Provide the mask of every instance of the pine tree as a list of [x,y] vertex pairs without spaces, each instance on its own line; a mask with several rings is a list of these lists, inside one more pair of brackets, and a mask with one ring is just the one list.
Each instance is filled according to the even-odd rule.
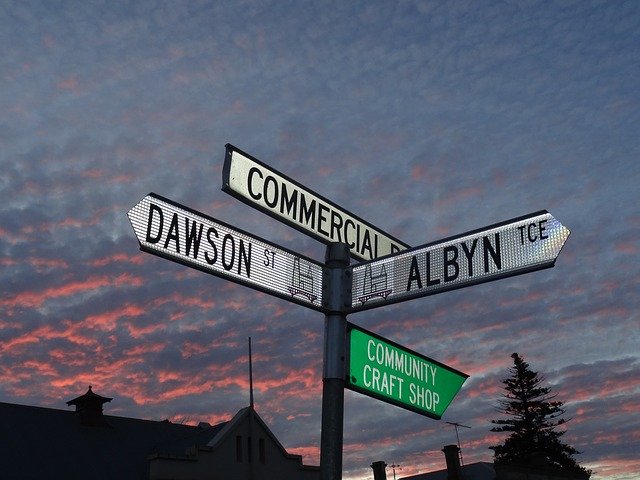
[[566,423],[562,416],[565,412],[562,402],[554,400],[556,394],[550,394],[550,389],[541,385],[545,378],[531,370],[529,366],[517,353],[513,353],[514,366],[510,368],[511,377],[502,380],[506,393],[500,401],[497,410],[510,418],[490,421],[497,426],[491,429],[492,432],[511,432],[503,444],[489,447],[494,451],[494,460],[496,464],[527,463],[533,453],[544,453],[549,463],[568,472],[581,473],[589,475],[591,472],[578,465],[573,456],[580,453],[574,448],[563,443],[560,439],[565,432],[556,428]]

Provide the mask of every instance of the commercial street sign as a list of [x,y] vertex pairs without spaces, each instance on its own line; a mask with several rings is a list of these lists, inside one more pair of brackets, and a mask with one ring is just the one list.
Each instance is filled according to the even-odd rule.
[[127,213],[142,250],[202,271],[317,310],[322,311],[322,291],[323,267],[320,263],[265,241],[189,208],[155,194],[151,192]]
[[244,202],[324,243],[343,242],[349,245],[352,257],[361,260],[370,260],[409,248],[406,244],[375,227],[339,206],[266,165],[253,157],[227,143],[223,175],[223,190]]
[[351,312],[382,306],[501,278],[552,267],[570,232],[547,211],[541,211],[436,242],[417,247],[383,258],[363,263],[353,267],[352,300]]
[[348,369],[345,387],[363,394],[439,420],[468,377],[463,373],[350,323],[347,323],[347,349]]

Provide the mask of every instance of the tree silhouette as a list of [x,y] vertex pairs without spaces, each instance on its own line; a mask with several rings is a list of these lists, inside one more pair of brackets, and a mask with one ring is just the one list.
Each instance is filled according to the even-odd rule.
[[502,381],[506,392],[499,401],[498,411],[510,418],[490,421],[497,426],[490,430],[494,432],[511,432],[502,445],[488,447],[494,451],[494,463],[499,464],[524,464],[529,462],[533,454],[544,453],[550,465],[565,471],[590,475],[591,472],[578,465],[573,456],[580,453],[574,448],[563,443],[560,439],[565,431],[555,429],[566,422],[562,417],[565,412],[562,402],[554,400],[556,395],[550,393],[550,389],[541,385],[545,378],[531,370],[529,366],[517,353],[513,353],[514,366],[510,368],[511,376]]

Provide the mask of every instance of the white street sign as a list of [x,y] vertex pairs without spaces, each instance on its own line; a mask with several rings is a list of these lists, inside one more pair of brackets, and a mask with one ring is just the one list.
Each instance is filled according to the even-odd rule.
[[351,312],[358,311],[438,293],[449,290],[520,274],[553,266],[558,255],[571,232],[545,210],[522,217],[405,251],[388,257],[353,266],[352,303]]
[[322,311],[322,292],[323,266],[317,262],[250,235],[196,211],[155,194],[150,193],[127,213],[142,250],[200,270],[256,289],[317,310]]
[[360,260],[370,260],[407,249],[408,245],[382,231],[259,161],[228,143],[223,172],[223,190],[244,202],[324,243],[343,242],[349,245],[352,256]]

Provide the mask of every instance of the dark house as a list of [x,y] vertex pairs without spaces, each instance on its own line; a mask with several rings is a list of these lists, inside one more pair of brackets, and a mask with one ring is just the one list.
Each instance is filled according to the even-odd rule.
[[186,479],[194,480],[241,479],[277,480],[282,479],[318,480],[320,476],[318,467],[302,465],[301,456],[288,453],[252,407],[243,408],[230,420],[214,426],[205,423],[195,426],[177,424],[167,421],[154,421],[105,415],[102,406],[113,399],[95,394],[90,387],[85,394],[67,402],[75,411],[20,405],[0,402],[0,478],[15,479],[84,479],[153,480]]

